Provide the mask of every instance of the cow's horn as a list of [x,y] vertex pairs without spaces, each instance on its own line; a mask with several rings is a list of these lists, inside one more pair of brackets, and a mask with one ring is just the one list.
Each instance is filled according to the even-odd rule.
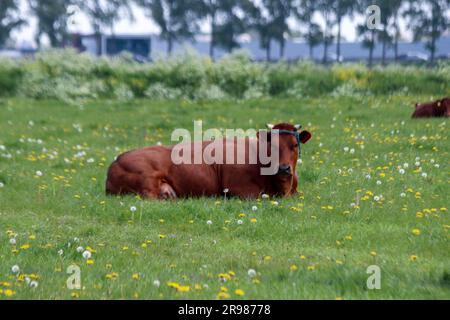
[[271,130],[272,128],[273,130],[274,125],[273,124],[269,124],[268,122],[267,127],[267,128]]
[[293,126],[296,128],[294,129],[299,130],[302,126],[300,124],[297,124]]

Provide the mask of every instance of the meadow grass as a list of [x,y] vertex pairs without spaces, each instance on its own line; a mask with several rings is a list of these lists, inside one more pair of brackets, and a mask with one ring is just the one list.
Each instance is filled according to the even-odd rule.
[[[296,99],[263,99],[246,101],[204,102],[134,100],[124,103],[108,101],[92,101],[81,107],[46,100],[4,99],[0,103],[0,299],[211,299],[220,298],[243,299],[414,299],[450,299],[449,192],[448,161],[449,157],[448,122],[444,119],[411,120],[412,105],[417,101],[429,100],[430,96],[372,96],[331,97]],[[264,128],[265,123],[289,122],[300,123],[314,135],[302,151],[302,164],[298,166],[300,195],[292,198],[244,201],[237,199],[191,199],[166,202],[140,200],[135,197],[108,197],[103,193],[107,166],[122,151],[158,143],[170,144],[170,134],[174,128],[193,129],[193,119],[203,119],[205,128]],[[73,263],[81,268],[81,290],[68,290],[66,269]],[[369,290],[366,285],[370,264],[381,267],[381,290]],[[80,246],[92,253],[87,260],[76,249]],[[11,271],[15,264],[21,269],[17,274]],[[38,287],[31,287],[28,281],[37,281]],[[257,275],[249,276],[249,269],[255,270]]]

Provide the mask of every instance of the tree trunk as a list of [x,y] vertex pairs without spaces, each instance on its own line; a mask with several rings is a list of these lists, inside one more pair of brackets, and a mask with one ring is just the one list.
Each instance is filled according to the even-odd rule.
[[434,65],[435,56],[436,48],[436,37],[433,33],[431,40],[430,49],[430,65]]
[[337,23],[338,25],[338,30],[336,42],[337,48],[336,53],[338,61],[339,62],[340,62],[341,50],[341,23],[342,17],[339,15]]
[[323,38],[324,36],[324,49],[323,60],[323,64],[325,64],[327,63],[328,47],[328,17],[326,14],[325,19],[325,28]]
[[397,63],[398,59],[398,49],[399,35],[398,20],[397,14],[395,14],[394,21],[395,36],[394,39],[394,50],[395,60]]
[[328,47],[328,41],[329,40],[325,39],[324,46],[323,64],[326,64],[327,63]]
[[171,35],[169,34],[167,41],[167,55],[170,56],[171,56],[171,55],[173,48],[173,40]]
[[436,23],[437,17],[435,16],[439,14],[440,13],[436,14],[437,8],[435,7],[433,7],[432,14],[432,30],[431,34],[430,53],[430,62],[429,62],[431,66],[434,64],[436,47],[436,40],[438,32],[437,31],[437,21]]
[[385,23],[383,29],[382,49],[382,64],[384,67],[385,63],[386,56],[387,34],[387,23]]
[[214,12],[211,16],[211,36],[209,50],[209,55],[212,60],[214,59],[214,55],[215,37],[215,14]]
[[270,56],[271,46],[271,40],[269,37],[268,42],[266,48],[266,58],[267,62],[270,62],[271,58]]
[[371,68],[373,64],[373,53],[375,45],[375,30],[372,30],[371,33],[371,37],[369,51],[369,63],[368,61],[369,68]]
[[280,41],[280,59],[283,59],[284,57],[285,41],[286,40],[282,39]]

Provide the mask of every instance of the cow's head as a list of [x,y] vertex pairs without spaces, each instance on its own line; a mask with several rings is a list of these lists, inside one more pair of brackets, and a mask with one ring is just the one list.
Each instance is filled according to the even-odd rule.
[[440,102],[441,107],[445,108],[450,109],[450,97],[449,97],[442,99]]
[[[274,150],[278,150],[279,159],[277,175],[282,176],[291,177],[295,174],[295,170],[300,151],[300,145],[305,143],[312,137],[311,133],[305,130],[300,132],[301,126],[299,125],[294,125],[286,123],[281,123],[276,125],[268,124],[267,127],[270,130],[265,132],[268,142]],[[271,140],[272,133],[278,135],[278,145],[271,145],[276,142]]]

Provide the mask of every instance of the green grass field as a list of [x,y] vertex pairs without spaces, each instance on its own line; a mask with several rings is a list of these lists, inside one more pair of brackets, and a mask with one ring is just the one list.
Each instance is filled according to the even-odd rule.
[[[315,99],[197,103],[180,101],[158,102],[135,100],[126,103],[99,101],[78,107],[57,102],[14,99],[0,100],[0,299],[317,299],[450,299],[449,190],[448,162],[450,149],[448,121],[444,119],[410,120],[413,103],[432,98],[428,96],[361,96],[337,98],[326,96]],[[267,122],[286,121],[300,123],[313,134],[313,138],[302,150],[303,163],[298,167],[300,196],[287,199],[263,199],[252,201],[233,199],[194,199],[165,202],[144,201],[134,197],[108,197],[103,194],[107,167],[116,155],[126,150],[162,142],[169,143],[172,129],[182,127],[191,130],[196,119],[203,119],[205,128],[263,128]],[[67,269],[73,263],[81,268],[81,290],[70,290],[66,287]],[[381,267],[381,290],[369,290],[366,285],[370,264]],[[81,246],[93,255],[87,260],[76,249]],[[17,265],[20,272],[11,271]]]

